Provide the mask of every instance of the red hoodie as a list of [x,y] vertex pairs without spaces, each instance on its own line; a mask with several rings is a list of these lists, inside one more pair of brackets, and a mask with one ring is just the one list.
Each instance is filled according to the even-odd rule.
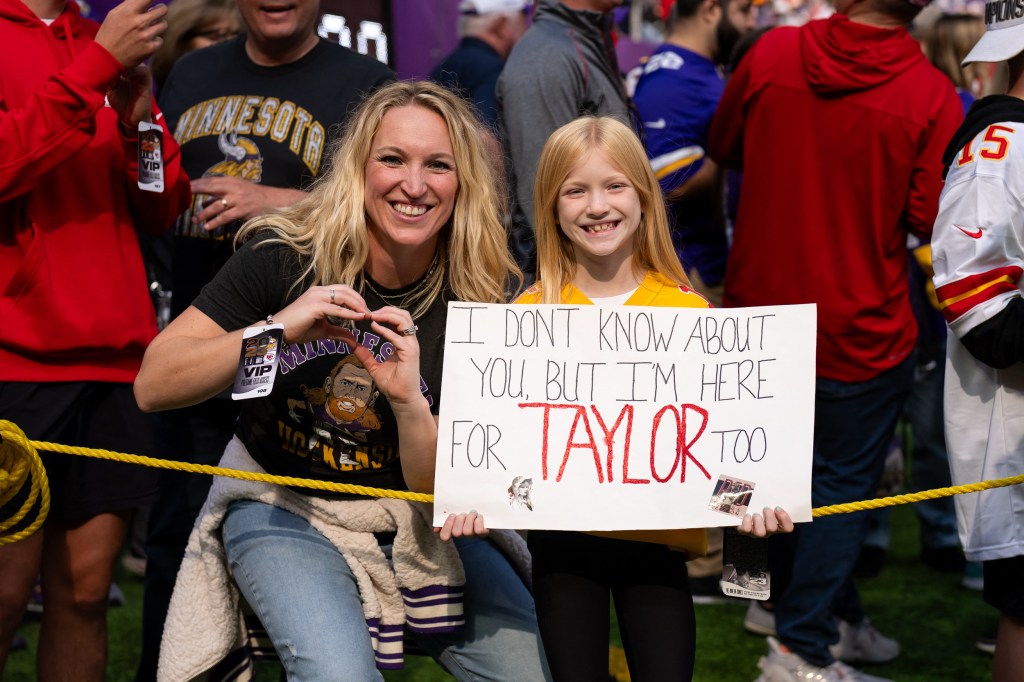
[[916,341],[916,325],[908,297],[907,231],[928,239],[935,218],[942,181],[941,153],[962,119],[962,107],[949,80],[926,61],[919,46],[905,30],[871,27],[838,15],[797,28],[776,28],[763,36],[728,83],[711,127],[709,152],[717,161],[744,170],[739,209],[726,275],[724,303],[729,306],[818,303],[817,376],[849,382],[864,381],[899,363],[911,353]]
[[[158,234],[168,228],[190,199],[188,180],[179,166],[179,147],[164,127],[165,191],[156,193],[138,190],[136,144],[118,133],[116,112],[105,104],[105,96],[124,71],[112,55],[92,40],[99,26],[82,18],[73,0],[49,28],[19,0],[0,0],[0,161],[0,381],[94,381],[133,382],[145,348],[157,331],[135,228]],[[154,120],[163,119],[154,105]]]

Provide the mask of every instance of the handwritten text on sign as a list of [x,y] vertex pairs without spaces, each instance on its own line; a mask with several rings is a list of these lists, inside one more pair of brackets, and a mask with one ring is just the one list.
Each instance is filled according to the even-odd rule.
[[449,303],[435,482],[435,523],[439,525],[448,513],[477,510],[492,528],[600,530],[683,528],[735,525],[744,511],[782,505],[798,522],[810,520],[810,486],[813,421],[816,309],[811,305],[712,310],[702,309]]

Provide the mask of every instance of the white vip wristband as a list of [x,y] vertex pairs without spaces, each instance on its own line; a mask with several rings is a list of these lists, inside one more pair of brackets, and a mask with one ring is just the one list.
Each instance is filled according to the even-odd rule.
[[232,398],[236,400],[269,396],[272,390],[276,374],[280,351],[283,346],[283,324],[268,324],[250,327],[244,330],[239,362],[232,391]]
[[138,125],[138,184],[140,189],[153,192],[164,192],[164,165],[162,155],[162,144],[163,128],[158,124],[140,121]]

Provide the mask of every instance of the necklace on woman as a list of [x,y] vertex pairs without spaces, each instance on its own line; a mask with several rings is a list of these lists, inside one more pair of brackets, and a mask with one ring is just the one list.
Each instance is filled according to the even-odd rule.
[[364,270],[362,277],[367,288],[387,305],[409,310],[411,304],[417,303],[429,289],[431,280],[439,265],[439,254],[435,253],[434,259],[425,274],[406,291],[396,294],[384,294],[374,286],[372,279]]

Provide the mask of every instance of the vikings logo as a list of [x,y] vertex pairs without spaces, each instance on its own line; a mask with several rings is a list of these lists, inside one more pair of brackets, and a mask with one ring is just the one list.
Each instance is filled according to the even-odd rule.
[[218,162],[205,171],[203,177],[218,176],[238,177],[252,183],[259,183],[262,175],[262,157],[256,144],[248,138],[238,136],[236,131],[229,133],[221,133],[218,137],[218,147],[225,157],[224,161]]

